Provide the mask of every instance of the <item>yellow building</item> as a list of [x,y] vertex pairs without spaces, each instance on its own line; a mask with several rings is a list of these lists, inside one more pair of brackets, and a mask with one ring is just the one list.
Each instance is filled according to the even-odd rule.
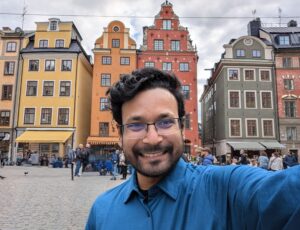
[[95,42],[95,46],[93,50],[95,63],[93,70],[92,108],[91,119],[91,124],[90,135],[87,140],[91,145],[96,154],[106,154],[113,148],[117,146],[119,139],[118,132],[115,124],[112,122],[113,120],[111,112],[108,108],[108,99],[106,95],[107,89],[114,83],[119,80],[121,75],[130,73],[136,69],[137,62],[136,57],[136,42],[130,37],[129,30],[121,21],[111,21],[105,29],[103,33]]
[[76,27],[73,22],[63,22],[56,18],[52,18],[47,22],[37,22],[35,36],[31,37],[30,41],[26,48],[21,51],[20,79],[19,83],[21,87],[18,97],[17,132],[15,156],[20,158],[29,148],[32,152],[36,152],[41,156],[54,156],[63,157],[69,147],[75,148],[81,143],[85,144],[86,138],[89,136],[91,104],[92,72],[92,65],[89,57],[81,46],[81,37]]
[[11,160],[12,144],[13,136],[13,132],[15,124],[13,119],[15,111],[15,101],[16,83],[18,74],[19,52],[28,42],[28,36],[32,35],[32,32],[28,31],[24,31],[17,27],[15,30],[12,30],[8,27],[4,27],[0,32],[0,156],[7,158],[9,160]]

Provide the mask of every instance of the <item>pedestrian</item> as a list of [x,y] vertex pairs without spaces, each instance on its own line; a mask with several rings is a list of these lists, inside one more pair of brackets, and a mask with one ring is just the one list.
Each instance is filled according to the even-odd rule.
[[80,177],[80,169],[82,166],[82,164],[84,152],[83,144],[79,144],[78,148],[76,150],[75,165],[76,163],[75,172],[75,176]]
[[296,157],[295,156],[290,150],[287,155],[284,157],[283,162],[283,163],[285,167],[283,168],[287,168],[292,167],[296,165],[298,165],[298,161]]
[[212,165],[214,161],[214,158],[210,152],[210,149],[207,147],[205,147],[202,151],[202,165],[208,166],[206,165]]
[[300,225],[300,179],[300,165],[275,173],[248,166],[220,166],[208,167],[200,165],[198,166],[185,162],[181,157],[184,150],[184,123],[185,110],[181,84],[177,78],[172,74],[152,68],[145,68],[136,71],[131,74],[124,75],[108,90],[108,96],[113,116],[119,127],[120,143],[126,158],[135,169],[131,177],[123,183],[99,196],[94,203],[91,209],[86,226],[86,230],[145,229],[297,229]]
[[260,156],[258,158],[258,165],[259,167],[267,170],[268,169],[269,159],[267,156],[266,152],[262,151],[261,153],[260,151]]
[[112,168],[113,166],[112,172],[112,176],[111,180],[116,180],[116,176],[118,175],[118,169],[119,161],[119,157],[117,151],[114,149],[112,149],[111,154]]
[[127,177],[127,164],[124,152],[122,151],[121,151],[119,156],[119,160],[121,168],[122,179],[121,177],[121,179],[125,180]]
[[85,148],[83,152],[83,156],[82,163],[83,161],[82,165],[83,163],[82,168],[82,172],[85,172],[87,167],[89,163],[89,156],[90,156],[92,152],[91,147],[89,143],[87,143]]
[[279,156],[278,152],[274,152],[273,154],[272,152],[272,157],[270,158],[269,165],[269,170],[271,171],[275,171],[282,170],[283,168],[283,161],[281,157]]

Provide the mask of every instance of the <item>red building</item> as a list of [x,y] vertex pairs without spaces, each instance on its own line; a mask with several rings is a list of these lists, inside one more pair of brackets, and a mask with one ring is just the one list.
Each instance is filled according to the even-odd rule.
[[195,155],[195,147],[200,144],[198,129],[197,89],[197,64],[198,58],[196,48],[194,47],[190,38],[188,29],[180,25],[179,19],[173,10],[172,4],[167,1],[161,5],[161,11],[155,16],[154,25],[145,27],[143,29],[143,44],[139,53],[138,54],[138,68],[147,67],[155,67],[162,70],[173,72],[176,76],[180,78],[186,102],[185,143],[185,148],[184,152],[190,154]]

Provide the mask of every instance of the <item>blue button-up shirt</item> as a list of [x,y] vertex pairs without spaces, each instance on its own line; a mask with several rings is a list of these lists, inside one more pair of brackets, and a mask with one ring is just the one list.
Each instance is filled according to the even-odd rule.
[[106,192],[97,198],[91,210],[85,230],[103,229],[108,230],[115,230],[119,229],[126,230],[150,230],[217,229],[285,229],[299,229],[300,223],[300,167],[297,166],[281,172],[271,172],[263,169],[246,166],[195,166],[180,160],[176,166],[163,180],[148,191],[148,199],[145,200],[143,194],[139,191],[136,179],[136,173],[126,182]]

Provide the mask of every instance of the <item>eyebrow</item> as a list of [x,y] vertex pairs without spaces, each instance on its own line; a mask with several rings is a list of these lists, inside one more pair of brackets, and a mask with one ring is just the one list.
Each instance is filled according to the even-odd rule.
[[[137,116],[139,115],[131,117],[127,120],[126,124],[127,123],[130,123],[136,121],[145,121],[145,119],[141,116]],[[165,118],[173,118],[173,114],[166,112],[167,113],[163,113],[158,116],[154,121],[155,121]]]

